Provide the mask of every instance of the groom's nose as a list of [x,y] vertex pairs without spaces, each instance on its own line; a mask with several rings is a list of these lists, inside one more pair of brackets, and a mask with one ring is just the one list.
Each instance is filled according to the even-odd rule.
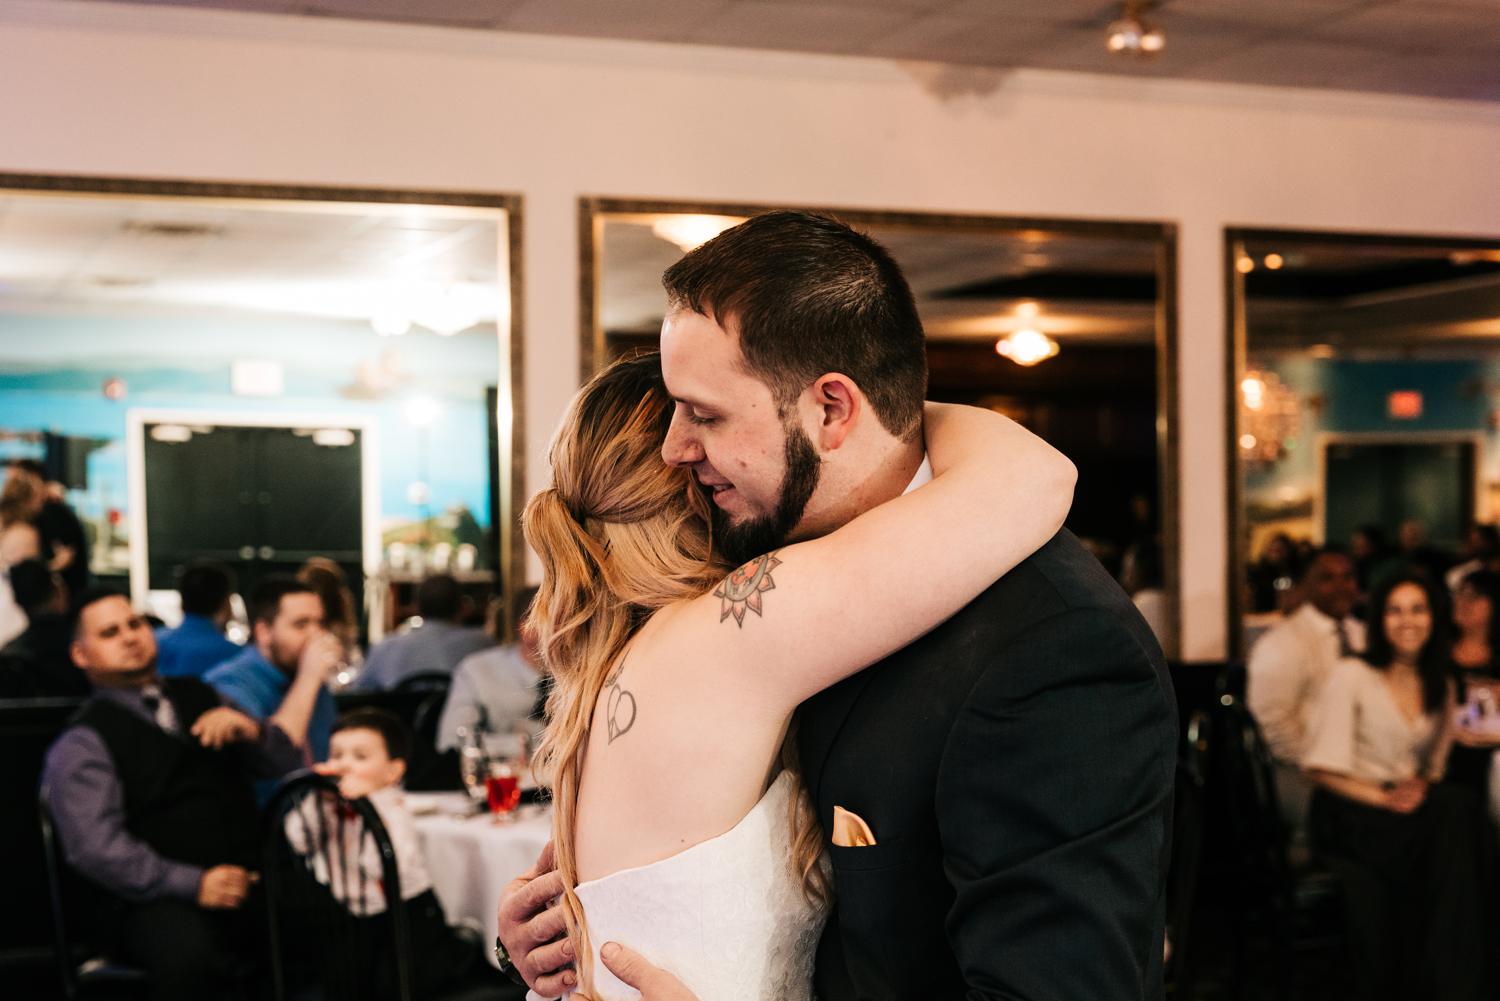
[[672,466],[688,466],[703,461],[705,455],[701,444],[692,432],[691,427],[679,414],[674,414],[661,450],[663,461]]

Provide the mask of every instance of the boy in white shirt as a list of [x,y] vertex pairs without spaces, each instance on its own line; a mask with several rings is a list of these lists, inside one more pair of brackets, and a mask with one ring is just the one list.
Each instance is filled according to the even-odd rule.
[[[379,815],[394,851],[411,944],[413,995],[426,996],[464,981],[481,965],[478,944],[464,939],[449,928],[432,887],[415,825],[401,787],[411,742],[410,731],[396,715],[380,709],[358,709],[342,715],[333,725],[329,760],[314,766],[317,772],[337,779],[343,800],[367,799]],[[284,827],[290,844],[299,853],[311,856],[311,874],[357,922],[385,920],[387,900],[379,851],[358,817],[348,806],[310,795],[286,816]],[[334,848],[313,852],[314,841],[344,843],[334,858],[357,858],[357,865],[327,865]],[[393,987],[393,969],[375,979],[377,987]],[[369,969],[394,961],[390,955],[371,955]],[[377,932],[359,935],[359,939],[373,944],[386,936]]]

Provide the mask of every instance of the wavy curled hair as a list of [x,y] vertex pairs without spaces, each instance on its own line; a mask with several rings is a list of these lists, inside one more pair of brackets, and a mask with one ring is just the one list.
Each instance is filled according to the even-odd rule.
[[[731,569],[713,554],[709,504],[687,470],[666,465],[660,455],[674,408],[662,378],[659,353],[648,352],[616,362],[594,377],[577,395],[550,449],[554,484],[533,497],[523,515],[524,534],[542,562],[543,578],[527,619],[543,661],[555,679],[548,705],[549,724],[535,758],[539,778],[552,787],[555,858],[564,881],[563,913],[579,957],[580,991],[592,995],[592,951],[578,898],[574,836],[580,776],[597,699],[636,631],[658,609],[708,593]],[[822,836],[805,789],[794,800],[789,822],[795,861],[810,899],[827,899],[830,887],[819,864]],[[798,775],[793,733],[783,743],[782,765]]]

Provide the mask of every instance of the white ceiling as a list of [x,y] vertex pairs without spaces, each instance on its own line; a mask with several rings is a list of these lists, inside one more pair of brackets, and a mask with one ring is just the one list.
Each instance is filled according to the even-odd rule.
[[1496,101],[1500,93],[1500,0],[1160,0],[1148,16],[1167,32],[1167,50],[1149,62],[1106,52],[1104,27],[1121,12],[1118,0],[616,0],[151,0],[160,4],[552,34],[774,49],[935,61],[999,68],[1024,67],[1227,82],[1355,90]]
[[396,295],[417,296],[457,288],[485,321],[493,321],[501,304],[497,275],[500,220],[492,213],[431,207],[309,203],[295,208],[278,202],[251,206],[193,199],[0,194],[0,312],[133,313],[212,309],[367,321]]

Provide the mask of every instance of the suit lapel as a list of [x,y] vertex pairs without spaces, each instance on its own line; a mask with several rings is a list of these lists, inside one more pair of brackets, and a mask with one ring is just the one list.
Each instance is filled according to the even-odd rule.
[[803,703],[798,713],[799,749],[804,779],[815,803],[822,804],[822,779],[827,759],[853,708],[872,680],[878,665],[856,674]]

